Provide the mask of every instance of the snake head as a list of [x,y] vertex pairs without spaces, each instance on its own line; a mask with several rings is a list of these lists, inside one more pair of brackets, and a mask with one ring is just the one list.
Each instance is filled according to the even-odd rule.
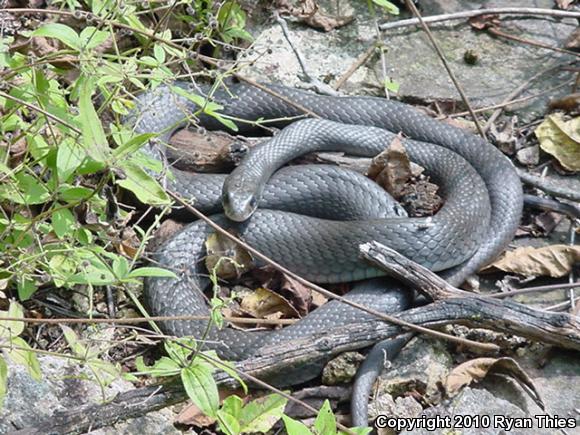
[[259,194],[252,188],[248,188],[243,180],[233,179],[229,178],[224,184],[222,194],[222,203],[226,216],[230,219],[237,222],[242,222],[250,218],[257,208]]

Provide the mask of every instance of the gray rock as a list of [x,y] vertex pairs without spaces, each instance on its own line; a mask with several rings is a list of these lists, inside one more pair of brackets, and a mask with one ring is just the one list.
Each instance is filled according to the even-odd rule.
[[[474,31],[464,20],[432,25],[435,36],[474,107],[481,107],[503,102],[510,93],[553,63],[572,60],[571,56],[524,44],[492,37],[486,33]],[[321,81],[332,82],[343,75],[349,68],[375,41],[374,23],[364,1],[340,1],[341,11],[336,11],[336,2],[328,0],[319,2],[329,13],[342,15],[355,14],[355,22],[327,33],[308,28],[302,24],[290,24],[290,38],[305,58],[310,74]],[[400,84],[399,98],[412,101],[447,101],[455,104],[461,100],[448,75],[422,30],[416,26],[383,32],[385,47],[384,66],[387,76]],[[245,54],[240,60],[256,62],[243,70],[243,74],[258,80],[270,80],[292,86],[301,84],[302,71],[278,24],[270,22],[251,30],[256,38],[252,53]],[[506,32],[554,46],[561,46],[577,25],[574,20],[554,20],[544,17],[502,17],[502,29]],[[376,54],[363,66],[357,69],[342,90],[352,94],[383,94],[383,64]],[[504,1],[456,1],[438,0],[424,3],[423,15],[430,15],[506,5]],[[547,98],[564,94],[563,90],[510,107],[511,111],[518,109],[521,122],[528,122],[543,113]],[[525,95],[538,93],[572,78],[572,72],[549,73],[527,86]],[[553,8],[553,0],[513,0],[508,6]],[[466,49],[476,55],[478,60],[473,66],[464,61]]]
[[[123,380],[116,380],[102,390],[97,383],[91,380],[90,371],[86,368],[81,368],[78,363],[66,359],[49,356],[39,356],[39,360],[43,377],[42,381],[35,381],[23,366],[13,364],[9,362],[8,393],[5,402],[4,408],[0,410],[0,434],[5,434],[15,430],[40,423],[55,412],[90,403],[96,403],[113,397],[118,393],[134,388],[130,382]],[[170,409],[165,409],[138,418],[129,420],[114,427],[93,431],[94,434],[175,434],[182,433],[173,427],[174,415]]]
[[[523,349],[519,354],[518,362],[531,378],[546,406],[545,410],[541,409],[516,382],[507,377],[490,375],[477,385],[464,388],[456,398],[443,400],[437,405],[418,413],[414,405],[409,408],[411,414],[403,415],[394,404],[402,397],[393,400],[393,396],[387,393],[380,394],[370,407],[369,412],[373,420],[378,415],[400,418],[414,417],[420,419],[425,419],[448,416],[451,422],[455,421],[456,416],[464,416],[464,423],[472,422],[471,427],[454,427],[464,435],[475,434],[485,434],[490,435],[506,433],[501,420],[495,420],[503,417],[522,418],[533,424],[533,429],[513,429],[509,434],[556,434],[561,432],[552,428],[539,427],[535,416],[556,416],[560,418],[571,418],[576,420],[576,427],[580,427],[580,385],[577,381],[580,376],[580,366],[577,353],[569,351],[554,351],[548,354],[548,362],[543,368],[538,367],[545,354],[546,346],[535,344]],[[449,434],[450,426],[438,428],[435,432],[422,428],[401,432],[405,434]],[[489,427],[476,426],[474,416],[490,416]],[[409,370],[410,380],[415,379],[415,386],[422,384],[416,373],[420,365]],[[432,395],[430,399],[424,396],[426,402],[433,402],[436,398]],[[396,360],[395,364],[402,365],[406,362]],[[382,378],[389,378],[393,374],[387,373]],[[381,434],[390,434],[389,430],[383,430]],[[429,363],[422,366],[428,371]],[[572,429],[568,433],[577,433]],[[395,394],[405,394],[400,391]]]
[[[506,430],[494,424],[494,416],[500,417],[525,418],[526,414],[519,408],[506,400],[496,397],[487,391],[467,387],[454,399],[449,403],[426,409],[418,418],[448,417],[450,422],[454,423],[464,422],[463,428],[455,425],[455,430],[464,435],[496,435],[505,434]],[[402,431],[401,434],[408,435],[420,435],[449,434],[452,427],[446,425],[433,431],[426,428],[421,428],[408,431]],[[479,426],[471,420],[476,416],[490,416],[489,428],[485,422]],[[526,435],[530,433],[530,429],[514,429],[509,431],[509,435]],[[544,432],[534,429],[534,433],[539,435],[548,434],[551,432]]]
[[345,352],[328,362],[324,368],[322,374],[322,381],[324,385],[338,385],[352,382],[353,379],[361,363],[364,361],[365,357],[361,354],[357,352]]
[[419,337],[414,339],[402,350],[400,354],[392,363],[392,367],[379,377],[378,392],[392,394],[397,396],[408,391],[415,391],[425,397],[428,401],[439,396],[438,384],[446,378],[452,365],[452,358],[442,342]]

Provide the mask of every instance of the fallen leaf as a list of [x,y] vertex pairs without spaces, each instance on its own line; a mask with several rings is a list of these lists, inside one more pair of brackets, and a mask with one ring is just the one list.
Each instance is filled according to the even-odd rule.
[[531,145],[533,146],[523,148],[517,151],[516,156],[516,160],[523,165],[530,166],[535,166],[539,164],[540,160],[539,147],[536,145]]
[[445,390],[450,398],[457,395],[464,387],[481,381],[489,374],[495,374],[506,375],[518,382],[522,387],[541,409],[545,408],[544,404],[535,386],[529,376],[523,370],[513,358],[479,358],[471,360],[461,364],[451,371],[446,380],[445,385]]
[[373,180],[391,194],[395,199],[399,199],[403,194],[405,185],[411,180],[412,176],[411,165],[405,149],[399,137],[396,137],[387,149],[373,158],[367,173],[367,176]]
[[576,28],[578,29],[574,30],[568,38],[564,45],[565,49],[578,51],[580,47],[580,29]]
[[230,239],[217,233],[214,233],[209,235],[205,243],[207,254],[205,261],[206,268],[211,272],[215,271],[216,275],[223,279],[233,279],[238,278],[244,273],[253,268],[253,260],[250,254]]
[[[183,409],[175,418],[175,423],[183,425],[200,427],[204,428],[213,425],[216,421],[216,419],[205,415],[195,404],[191,403]],[[244,398],[244,393],[242,389],[238,389],[234,391],[230,390],[220,390],[219,391],[220,402],[229,396],[234,394]]]
[[490,127],[490,133],[494,142],[502,152],[509,155],[513,155],[518,149],[518,141],[517,137],[518,127],[518,116],[514,116],[504,122],[492,123]]
[[560,213],[548,211],[540,214],[535,217],[533,222],[535,226],[541,230],[541,235],[547,235],[551,233],[562,220],[565,217]]
[[570,8],[570,7],[575,0],[555,0],[557,7],[560,9],[566,10],[566,9]]
[[290,15],[294,17],[299,21],[304,23],[312,27],[328,32],[334,29],[342,27],[354,21],[354,16],[333,16],[322,11],[317,3],[313,0],[305,0],[301,1],[299,6],[294,6],[287,0],[279,0],[276,5],[278,11],[282,14]]
[[312,295],[312,306],[313,308],[317,308],[321,306],[327,302],[328,298],[322,294],[318,292],[314,291]]
[[564,121],[562,114],[555,114],[550,116],[536,128],[535,133],[540,143],[540,147],[546,152],[554,156],[560,163],[565,168],[572,171],[576,171],[580,170],[580,117],[574,118],[568,121]]
[[[574,93],[567,96],[554,100],[549,103],[549,110],[562,110],[569,113],[576,112],[580,111],[580,93]],[[579,39],[580,37],[580,31],[579,33]]]
[[291,303],[280,295],[266,288],[260,287],[253,292],[245,296],[240,303],[241,309],[248,314],[255,318],[262,319],[278,319],[283,317],[290,318],[300,318],[298,312],[292,307]]
[[531,247],[523,247],[507,252],[501,257],[483,270],[498,269],[505,272],[521,274],[527,277],[532,276],[541,276],[560,277],[568,275],[576,263],[580,262],[580,246],[576,245],[565,245],[561,244],[537,248]]
[[[138,237],[135,231],[130,227],[125,227],[121,232],[121,238],[120,242],[114,244],[117,252],[130,258],[135,258],[138,253],[141,242]],[[156,233],[156,237],[161,230],[161,226]]]
[[498,15],[490,14],[482,15],[469,19],[468,21],[471,26],[472,27],[477,30],[485,30],[491,27],[496,27],[502,25]]
[[313,290],[287,275],[284,274],[280,290],[280,293],[287,299],[291,301],[292,305],[302,317],[310,311],[313,299]]
[[[266,288],[276,292],[289,301],[299,314],[303,316],[312,310],[313,306],[320,306],[313,303],[313,295],[318,293],[296,280],[267,265],[263,267],[253,270],[252,275],[258,282],[257,286]],[[319,300],[320,304],[324,302]]]

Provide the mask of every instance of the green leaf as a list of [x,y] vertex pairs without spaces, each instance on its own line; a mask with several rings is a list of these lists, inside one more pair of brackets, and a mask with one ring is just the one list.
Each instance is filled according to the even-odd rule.
[[314,435],[312,431],[305,425],[303,423],[293,419],[285,415],[281,415],[284,422],[287,434],[290,435]]
[[[351,427],[353,428],[349,428],[350,432],[351,432],[357,435],[367,435],[371,433],[372,432],[372,428],[368,427]],[[350,435],[343,431],[339,431],[339,435]]]
[[57,154],[57,169],[60,181],[65,183],[85,159],[87,155],[86,151],[77,143],[69,138],[65,138],[59,143]]
[[99,30],[92,26],[90,26],[83,29],[80,34],[79,41],[80,39],[79,46],[84,48],[90,50],[97,47],[105,42],[109,38],[110,34],[109,32]]
[[399,15],[400,11],[398,7],[389,1],[387,0],[372,0],[374,4],[375,4],[385,9],[389,13],[393,15]]
[[127,275],[129,278],[144,277],[156,277],[173,278],[177,278],[175,273],[166,269],[155,267],[142,267],[137,269],[133,270]]
[[110,152],[108,145],[106,136],[100,119],[93,105],[91,97],[95,87],[91,80],[86,78],[83,81],[81,77],[81,84],[79,92],[79,118],[81,125],[81,129],[83,137],[83,146],[90,157],[97,162],[101,163],[105,163]]
[[144,133],[131,138],[131,139],[124,143],[113,151],[113,156],[117,159],[121,158],[125,156],[133,153],[140,149],[150,139],[158,135],[151,133]]
[[386,89],[392,92],[396,93],[399,91],[400,85],[399,83],[394,81],[389,78],[385,78],[383,84]]
[[175,86],[171,86],[172,91],[179,95],[184,97],[196,104],[201,111],[206,114],[213,117],[227,127],[233,131],[238,131],[238,128],[233,121],[224,118],[216,111],[222,110],[223,106],[213,102],[209,101],[205,98],[199,95],[191,93],[191,92],[179,87]]
[[256,399],[252,401],[242,408],[239,419],[242,432],[248,433],[261,432],[266,432],[270,430],[282,416],[288,399],[278,394],[270,394],[270,395]]
[[221,432],[227,435],[238,435],[242,433],[240,425],[236,417],[228,413],[221,411],[223,410],[217,410],[217,419]]
[[64,335],[66,341],[73,352],[77,356],[83,358],[87,357],[88,353],[87,349],[84,345],[80,343],[76,334],[71,328],[65,325],[60,325]]
[[24,318],[24,312],[22,306],[18,303],[14,301],[11,301],[7,311],[0,311],[0,340],[4,340],[9,341],[14,338],[20,335],[24,331],[25,323],[21,321],[15,321],[1,320],[7,318]]
[[121,375],[121,370],[119,365],[106,361],[97,358],[98,350],[95,350],[89,361],[88,360],[87,365],[91,368],[94,375],[100,383],[106,386],[110,385],[114,380],[118,379]]
[[329,435],[336,434],[337,430],[336,425],[336,419],[332,410],[330,404],[329,400],[327,398],[319,411],[316,419],[314,424],[314,428],[318,434],[327,434]]
[[6,362],[0,353],[0,409],[3,407],[5,398],[7,394],[8,371],[8,367]]
[[[221,369],[233,378],[238,381],[244,392],[247,393],[248,391],[247,385],[244,381],[234,369],[232,363],[228,361],[221,361],[220,359],[214,351],[205,351],[203,353],[213,358],[212,364],[218,369]],[[212,310],[212,320],[213,318],[213,313],[218,310]],[[218,327],[221,327],[219,323],[220,322],[216,322]],[[223,325],[223,318],[221,322]]]
[[113,260],[112,267],[113,272],[116,276],[119,280],[120,280],[124,279],[127,275],[129,271],[129,264],[126,258],[122,256],[118,256]]
[[[195,339],[188,337],[182,337],[169,341],[165,341],[164,346],[165,349],[170,358],[178,363],[183,367],[191,365],[190,358],[193,353],[194,353],[197,346]],[[208,364],[203,361],[199,360],[194,362],[197,364]]]
[[201,364],[197,364],[181,369],[181,377],[183,384],[188,396],[199,409],[206,415],[214,418],[217,416],[217,412],[219,405],[219,398],[217,386],[212,376],[211,368]]
[[59,199],[68,202],[77,202],[89,198],[92,194],[94,190],[87,188],[78,186],[72,187],[64,185],[59,186]]
[[71,276],[75,273],[76,269],[76,265],[70,257],[65,255],[58,254],[51,257],[48,264],[49,266],[48,270],[55,284],[58,288],[64,286],[68,281]]
[[0,184],[0,197],[7,199],[17,204],[30,205],[42,204],[50,198],[50,193],[46,186],[35,177],[32,175],[21,172],[18,172],[14,177],[16,184],[7,180]]
[[19,298],[23,301],[27,300],[36,292],[37,288],[36,284],[31,280],[24,277],[18,280],[17,287],[18,294]]
[[70,27],[60,23],[48,23],[35,30],[31,35],[34,36],[40,36],[58,39],[60,41],[71,48],[76,50],[80,50],[80,41],[79,37],[75,31]]
[[167,357],[162,357],[158,360],[151,366],[146,366],[143,361],[143,357],[138,357],[135,362],[137,370],[142,373],[147,374],[153,377],[164,377],[175,376],[179,374],[181,370],[181,366],[173,360]]
[[[93,250],[97,248],[93,245],[90,250],[88,249],[77,249],[74,253],[74,258],[81,271],[67,279],[67,284],[73,284],[109,285],[117,283],[117,280],[111,271],[108,265],[101,260],[97,254]],[[102,250],[99,254],[105,254]]]
[[117,180],[116,183],[120,186],[134,193],[137,198],[144,204],[157,205],[165,205],[170,203],[170,199],[159,183],[140,167],[130,160],[119,162],[119,167],[124,171],[127,178],[123,180]]
[[229,396],[223,401],[222,406],[220,410],[229,414],[237,419],[239,419],[241,415],[242,407],[243,409],[244,404],[243,400],[238,396],[234,394],[234,395]]
[[25,366],[32,378],[38,381],[42,378],[42,374],[39,362],[31,347],[21,337],[15,337],[10,340],[10,344],[17,348],[6,348],[5,352],[8,357],[17,364]]
[[51,216],[52,224],[53,229],[58,238],[61,239],[66,236],[70,234],[74,231],[75,223],[75,219],[72,213],[69,209],[65,208],[61,208],[61,209],[54,211]]
[[163,48],[160,44],[156,44],[153,48],[155,58],[159,64],[163,64],[164,63],[166,58],[164,49]]

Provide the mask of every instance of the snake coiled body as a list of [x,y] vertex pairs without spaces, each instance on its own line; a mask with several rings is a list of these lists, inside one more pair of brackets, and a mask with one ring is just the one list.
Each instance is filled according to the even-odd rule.
[[[230,222],[224,215],[213,215],[211,219],[227,228],[233,228],[253,247],[308,279],[323,283],[355,281],[379,276],[383,274],[361,261],[358,254],[359,244],[373,240],[382,242],[435,271],[441,271],[451,283],[457,284],[503,250],[511,240],[519,222],[522,206],[522,191],[519,179],[510,161],[486,141],[452,126],[438,122],[404,104],[375,97],[327,97],[276,85],[266,85],[269,89],[326,120],[302,120],[284,129],[266,145],[257,148],[248,157],[258,163],[264,157],[268,166],[279,160],[277,152],[300,154],[317,149],[337,149],[368,156],[379,154],[399,132],[409,139],[403,141],[412,159],[423,165],[440,185],[446,202],[437,215],[429,219],[398,218],[389,199],[384,202],[391,209],[381,216],[346,214],[347,221],[328,220],[285,211],[262,209],[295,190],[319,189],[314,177],[307,176],[293,185],[292,169],[286,169],[286,182],[270,181],[263,189],[263,202],[249,220],[241,223]],[[211,231],[205,223],[195,221],[166,242],[154,256],[158,262],[180,272],[177,279],[151,278],[146,279],[147,301],[154,315],[208,315],[207,301],[202,291],[208,284],[202,260],[205,254],[204,241]],[[241,359],[249,356],[262,346],[326,330],[332,327],[366,318],[364,313],[343,304],[330,302],[295,324],[280,331],[249,332],[227,328],[220,330],[213,328],[206,338],[226,359]],[[273,126],[282,127],[292,122],[288,118],[303,116],[303,111],[262,89],[244,84],[232,84],[227,90],[218,90],[212,98],[224,108],[220,113],[236,119],[250,120],[279,119]],[[163,86],[140,97],[136,111],[130,121],[138,132],[163,132],[161,139],[166,140],[173,131],[185,124],[184,118],[200,110],[196,104]],[[182,196],[196,196],[198,206],[211,214],[219,210],[219,195],[224,176],[190,176],[174,170],[175,178],[166,182]],[[404,309],[408,302],[395,283],[391,287],[379,289],[367,284],[357,287],[348,297],[379,310],[394,311]],[[206,329],[206,321],[167,321],[162,324],[167,333],[201,337]],[[197,122],[208,129],[224,129],[223,125],[212,116],[199,114]],[[241,133],[253,133],[255,125],[236,121]],[[146,152],[157,158],[163,158],[162,152],[151,146]],[[295,377],[285,376],[284,383],[298,382],[309,375]],[[323,196],[319,201],[321,210],[330,210]],[[201,91],[181,82],[180,87],[192,92]],[[253,174],[255,182],[266,183],[263,175]],[[373,205],[362,197],[357,201]],[[297,211],[291,204],[287,209]]]

